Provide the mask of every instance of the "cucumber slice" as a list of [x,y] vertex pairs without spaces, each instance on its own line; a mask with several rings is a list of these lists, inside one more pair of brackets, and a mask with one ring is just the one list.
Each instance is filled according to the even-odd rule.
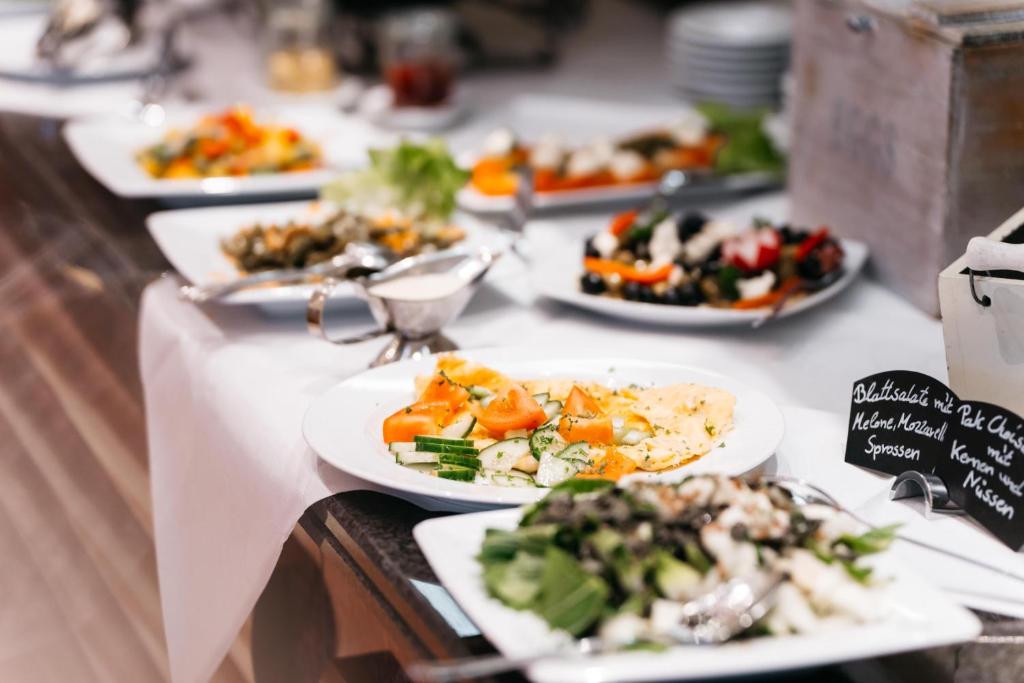
[[471,482],[475,480],[476,476],[476,470],[468,468],[452,465],[443,465],[435,471],[436,476],[443,479],[458,481]]
[[627,445],[635,445],[639,443],[643,440],[651,436],[649,433],[635,429],[629,429],[621,438],[621,443]]
[[[575,476],[587,464],[583,461],[571,458],[564,458],[550,453],[546,453],[540,458],[538,471],[536,475],[536,481],[539,486],[552,487]],[[572,444],[565,451],[579,444]]]
[[396,462],[401,465],[434,464],[438,463],[439,459],[439,454],[435,453],[416,451],[403,451],[396,454]]
[[447,438],[463,438],[468,436],[472,431],[476,424],[476,419],[474,416],[467,414],[455,420],[441,431],[441,436]]
[[484,469],[499,472],[508,472],[520,458],[530,453],[530,445],[528,439],[519,437],[499,441],[479,452],[479,460]]
[[476,385],[472,385],[467,387],[471,397],[478,400],[485,399],[489,397],[493,397],[495,393],[484,387]]
[[590,447],[588,443],[580,440],[569,445],[557,454],[557,457],[564,460],[571,460],[578,461],[582,467],[590,465],[592,461],[589,452]]
[[618,416],[612,416],[613,437],[616,443],[620,443],[621,439],[628,430],[625,425],[625,418]]
[[391,442],[388,446],[390,452],[394,454],[405,452],[417,451],[417,444],[414,442]]
[[510,487],[535,487],[536,485],[532,477],[528,475],[514,471],[508,472],[496,472],[490,475],[490,479],[493,484],[497,486]]
[[540,393],[532,396],[535,401],[542,406],[548,401],[550,396],[549,393]]
[[417,442],[417,450],[426,452],[443,453],[474,456],[478,454],[478,450],[473,446],[452,445],[440,443],[428,442]]
[[445,454],[441,453],[438,458],[438,462],[442,465],[454,465],[475,470],[480,469],[481,463],[478,458],[470,456],[454,454]]
[[562,402],[555,400],[549,400],[542,404],[543,409],[547,417],[548,423],[554,420],[561,415],[563,407]]
[[469,439],[444,437],[438,436],[415,436],[414,440],[417,444],[422,443],[436,443],[445,445],[468,446],[474,446],[474,441]]
[[530,448],[533,455],[539,461],[544,454],[550,452],[553,456],[562,451],[568,444],[553,426],[550,427],[543,427],[536,430],[530,439]]

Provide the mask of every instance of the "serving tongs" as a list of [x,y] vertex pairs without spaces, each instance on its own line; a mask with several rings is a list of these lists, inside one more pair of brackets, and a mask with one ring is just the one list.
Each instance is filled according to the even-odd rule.
[[194,303],[205,303],[217,300],[239,291],[256,287],[275,286],[284,286],[317,281],[330,277],[336,281],[378,271],[395,262],[395,256],[391,251],[372,243],[354,242],[347,245],[342,253],[327,261],[303,268],[288,268],[268,270],[255,273],[226,282],[201,285],[184,285],[179,290],[179,297]]
[[[681,611],[683,618],[666,635],[660,644],[696,646],[724,644],[748,629],[767,614],[774,605],[777,591],[784,581],[784,575],[775,571],[747,577],[737,577],[721,584],[711,591],[684,604]],[[413,681],[438,683],[476,678],[527,668],[534,664],[548,660],[581,658],[621,651],[621,644],[609,642],[597,636],[574,640],[571,644],[546,652],[522,656],[487,655],[432,662],[423,661],[412,664],[406,672]]]

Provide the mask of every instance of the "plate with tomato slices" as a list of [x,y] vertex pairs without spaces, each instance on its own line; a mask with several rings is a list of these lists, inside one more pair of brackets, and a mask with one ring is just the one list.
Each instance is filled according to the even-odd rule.
[[555,485],[572,478],[679,480],[691,474],[714,472],[738,475],[754,470],[773,454],[785,432],[781,412],[769,397],[738,380],[705,369],[622,356],[600,350],[548,350],[505,348],[424,357],[369,370],[342,382],[311,403],[302,427],[307,444],[326,462],[365,481],[411,497],[432,499],[431,506],[457,510],[534,502]]
[[532,263],[533,281],[540,294],[558,301],[610,316],[654,323],[688,326],[716,326],[750,324],[765,318],[779,305],[778,317],[790,316],[820,304],[842,291],[859,275],[869,252],[863,243],[837,237],[827,226],[801,227],[756,219],[745,223],[711,218],[694,211],[676,213],[656,207],[619,212],[599,231],[581,240],[538,227],[530,231],[531,244],[543,244]]

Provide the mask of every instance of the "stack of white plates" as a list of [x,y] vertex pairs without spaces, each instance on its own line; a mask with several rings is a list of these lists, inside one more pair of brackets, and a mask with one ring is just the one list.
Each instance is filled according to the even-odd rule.
[[671,15],[667,25],[667,52],[673,84],[689,99],[696,101],[717,101],[741,107],[769,106],[778,104],[781,97],[781,78],[788,67],[792,28],[792,5],[785,0],[740,0],[709,3],[682,8]]

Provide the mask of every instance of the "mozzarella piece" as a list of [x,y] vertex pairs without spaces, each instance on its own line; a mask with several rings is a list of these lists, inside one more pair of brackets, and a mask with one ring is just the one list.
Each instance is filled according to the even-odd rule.
[[649,249],[651,256],[652,267],[659,267],[674,260],[682,249],[682,243],[679,239],[676,222],[670,215],[655,226],[649,244]]
[[754,299],[768,294],[772,289],[777,279],[775,275],[772,271],[765,271],[760,275],[752,278],[740,279],[737,284],[741,300]]
[[530,163],[534,168],[543,169],[557,169],[561,164],[565,153],[564,146],[559,137],[548,134],[541,137],[533,148],[530,155]]
[[677,143],[684,146],[695,146],[701,144],[706,137],[710,126],[709,121],[699,112],[693,109],[686,109],[681,116],[668,127],[668,132]]
[[617,237],[609,232],[603,231],[593,238],[591,243],[595,250],[600,254],[601,258],[608,259],[612,258],[619,245],[619,241]]
[[498,128],[491,132],[485,139],[483,145],[483,153],[488,156],[501,157],[510,155],[517,145],[517,141],[514,133],[509,128]]
[[646,167],[646,161],[643,156],[637,152],[630,150],[617,150],[612,156],[609,163],[609,167],[612,174],[616,179],[623,180],[629,180],[642,174]]
[[706,259],[719,243],[736,232],[735,225],[719,220],[711,220],[706,223],[698,233],[685,242],[684,249],[684,255],[688,264],[695,264]]
[[577,150],[572,153],[569,158],[566,169],[567,175],[571,177],[589,176],[597,173],[604,169],[605,165],[597,152],[595,152],[593,148],[585,147]]

